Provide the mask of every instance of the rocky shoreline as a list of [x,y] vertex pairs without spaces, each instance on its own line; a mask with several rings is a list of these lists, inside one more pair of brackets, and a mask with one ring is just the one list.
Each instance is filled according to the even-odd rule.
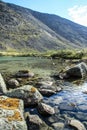
[[[51,77],[47,79],[44,80],[44,78],[38,78],[34,73],[27,70],[20,70],[14,74],[6,75],[0,74],[0,118],[0,130],[4,130],[2,129],[9,130],[34,130],[32,129],[41,130],[72,130],[76,129],[81,130],[86,130],[86,123],[83,123],[79,120],[72,117],[72,118],[68,116],[61,116],[59,111],[58,110],[60,111],[59,106],[57,106],[58,108],[54,107],[57,105],[51,106],[49,103],[50,98],[51,96],[57,94],[55,93],[59,93],[64,90],[63,89],[62,85],[56,83]],[[67,78],[75,77],[82,78],[87,75],[87,68],[86,64],[82,62],[82,63],[76,65],[76,66],[69,68],[65,71],[61,73],[59,73],[56,76],[59,80],[60,81],[64,79],[69,79]],[[75,104],[72,104],[66,108],[66,103],[65,106],[62,107],[62,104],[60,107],[68,110],[74,108],[75,108]],[[64,100],[59,97],[58,98],[55,102],[55,104],[60,104],[58,103],[62,100]],[[48,100],[46,104],[46,100],[44,100],[45,96]],[[38,111],[35,114],[34,110]],[[28,110],[31,109],[30,111]]]

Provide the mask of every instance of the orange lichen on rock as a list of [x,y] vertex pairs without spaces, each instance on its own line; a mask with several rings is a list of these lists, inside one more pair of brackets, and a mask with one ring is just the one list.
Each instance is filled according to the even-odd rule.
[[8,121],[22,121],[23,120],[21,116],[20,111],[19,113],[16,109],[14,112],[14,115],[10,116],[7,117]]
[[36,88],[34,87],[32,87],[31,90],[32,93],[35,93],[36,92]]
[[15,99],[11,98],[9,98],[3,99],[1,96],[0,99],[0,108],[11,110],[20,108],[19,107],[19,99],[13,98]]

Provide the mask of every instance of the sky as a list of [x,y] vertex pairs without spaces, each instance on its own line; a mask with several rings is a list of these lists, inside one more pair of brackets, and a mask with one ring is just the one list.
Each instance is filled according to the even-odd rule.
[[45,13],[54,14],[55,14],[62,17],[77,23],[82,25],[87,26],[87,0],[2,0],[5,2],[11,3],[25,7],[33,10]]

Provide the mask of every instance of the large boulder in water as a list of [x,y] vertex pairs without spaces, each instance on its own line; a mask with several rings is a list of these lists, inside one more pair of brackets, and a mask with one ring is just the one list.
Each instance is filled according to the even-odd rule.
[[80,63],[72,67],[67,70],[66,70],[65,74],[66,73],[64,76],[64,78],[69,78],[73,77],[82,78],[87,75],[87,65],[83,62],[81,63]]
[[12,97],[18,98],[23,100],[26,107],[27,106],[32,105],[36,105],[39,101],[43,99],[43,97],[42,96],[36,88],[30,85],[25,85],[25,86],[15,89],[11,90],[6,93],[7,96]]

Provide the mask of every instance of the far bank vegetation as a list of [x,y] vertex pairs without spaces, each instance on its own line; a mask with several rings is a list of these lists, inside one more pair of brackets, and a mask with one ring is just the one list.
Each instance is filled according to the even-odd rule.
[[25,57],[23,56],[27,57],[25,56],[33,57],[31,56],[38,57],[42,57],[56,59],[62,58],[65,59],[86,59],[87,57],[87,49],[79,50],[72,50],[64,49],[66,50],[61,50],[53,51],[55,50],[44,52],[30,51],[25,52],[13,51],[6,51],[8,52],[2,51],[0,52],[0,56],[18,56]]

